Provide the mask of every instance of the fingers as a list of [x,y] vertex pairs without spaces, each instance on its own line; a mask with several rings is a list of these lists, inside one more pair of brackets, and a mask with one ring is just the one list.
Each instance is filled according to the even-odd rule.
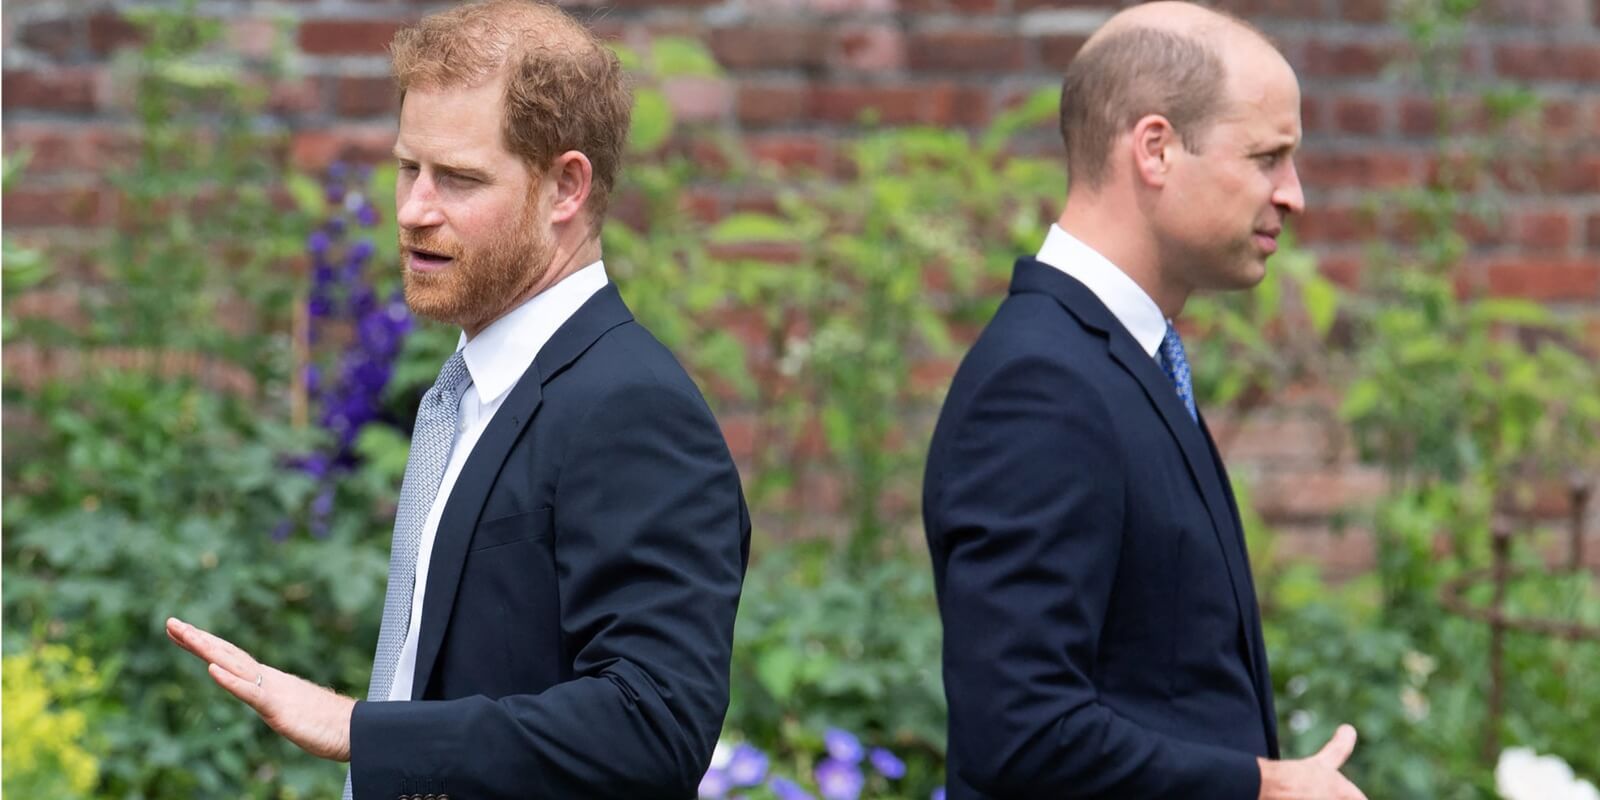
[[264,686],[257,686],[254,679],[246,680],[220,665],[213,663],[208,666],[208,672],[216,683],[230,693],[260,713],[265,690]]
[[219,665],[240,678],[247,680],[253,685],[256,676],[261,673],[262,667],[253,657],[228,641],[174,618],[169,618],[166,627],[167,635],[177,644],[208,663]]
[[1357,738],[1356,730],[1348,724],[1340,725],[1331,739],[1312,759],[1323,763],[1333,769],[1340,769],[1352,754]]

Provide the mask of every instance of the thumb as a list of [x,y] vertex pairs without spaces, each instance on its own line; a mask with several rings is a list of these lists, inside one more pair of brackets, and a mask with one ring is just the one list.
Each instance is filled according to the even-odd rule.
[[1348,724],[1342,724],[1336,731],[1330,741],[1311,759],[1320,762],[1336,770],[1342,767],[1350,756],[1356,743],[1357,735],[1356,730]]

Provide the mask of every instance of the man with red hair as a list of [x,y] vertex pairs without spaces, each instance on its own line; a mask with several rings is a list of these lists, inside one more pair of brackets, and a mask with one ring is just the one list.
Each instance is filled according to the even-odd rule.
[[748,555],[749,521],[734,463],[700,392],[667,350],[631,317],[601,262],[600,229],[628,130],[631,102],[617,58],[585,28],[551,5],[520,0],[491,0],[436,13],[396,35],[391,51],[401,96],[396,202],[406,299],[413,312],[462,327],[461,342],[420,406],[396,520],[389,583],[368,701],[360,702],[267,666],[218,637],[172,618],[168,636],[207,662],[214,680],[256,710],[273,729],[314,755],[352,763],[345,795],[363,798],[691,797],[706,768],[725,714],[734,619]]

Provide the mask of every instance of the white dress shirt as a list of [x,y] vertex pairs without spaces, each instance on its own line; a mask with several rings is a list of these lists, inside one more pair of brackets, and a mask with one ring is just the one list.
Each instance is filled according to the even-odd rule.
[[1127,274],[1101,254],[1053,223],[1036,258],[1083,283],[1112,313],[1148,354],[1155,358],[1166,332],[1168,323],[1155,301]]
[[411,699],[424,599],[431,555],[442,514],[453,487],[471,451],[503,401],[555,332],[588,300],[609,282],[602,261],[596,261],[541,292],[494,322],[469,341],[463,331],[457,350],[463,349],[470,380],[461,394],[456,434],[447,467],[426,520],[418,550],[410,623],[395,670],[389,701]]

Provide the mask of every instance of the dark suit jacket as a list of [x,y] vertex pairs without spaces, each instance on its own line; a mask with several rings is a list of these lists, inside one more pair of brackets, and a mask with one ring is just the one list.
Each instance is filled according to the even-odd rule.
[[1277,756],[1276,728],[1257,606],[1231,487],[1206,429],[1192,420],[1159,365],[1086,286],[1050,266],[1026,257],[1017,262],[1011,292],[959,368],[936,427],[924,483],[924,514],[944,629],[944,674],[949,705],[949,795],[953,798],[1221,798],[1255,800],[1260,785],[1255,756]]
[[748,557],[750,523],[734,463],[703,397],[668,351],[633,319],[614,286],[608,284],[553,335],[494,416],[470,455],[443,512],[428,573],[411,702],[358,702],[352,720],[352,785],[357,800],[433,793],[458,798],[693,798],[725,717],[735,614]]

